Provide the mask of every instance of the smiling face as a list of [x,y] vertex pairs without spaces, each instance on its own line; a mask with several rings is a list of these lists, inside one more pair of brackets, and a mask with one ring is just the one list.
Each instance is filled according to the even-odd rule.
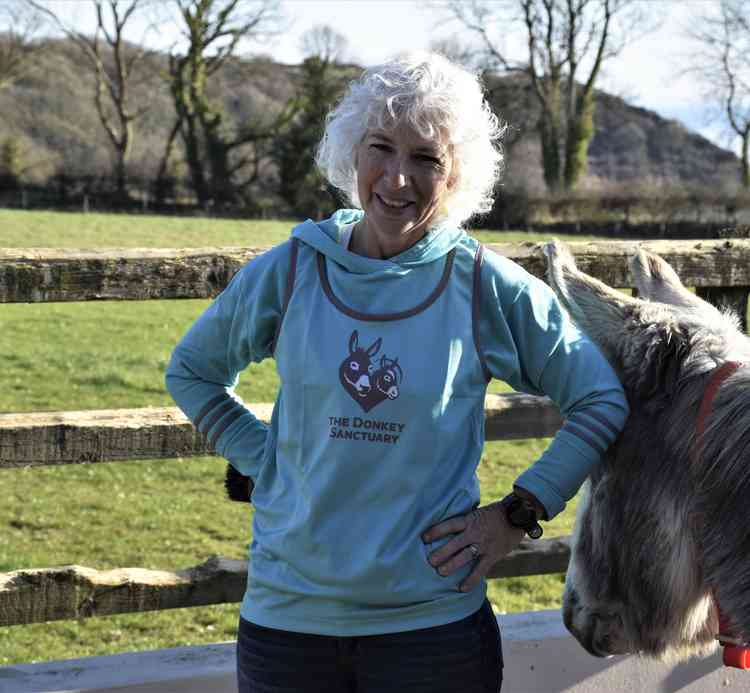
[[404,251],[423,237],[435,219],[455,181],[455,166],[449,145],[441,140],[426,139],[408,125],[400,124],[396,128],[385,131],[377,129],[368,130],[357,149],[357,174],[359,199],[365,214],[364,232],[357,241],[355,250],[372,257],[387,258]]

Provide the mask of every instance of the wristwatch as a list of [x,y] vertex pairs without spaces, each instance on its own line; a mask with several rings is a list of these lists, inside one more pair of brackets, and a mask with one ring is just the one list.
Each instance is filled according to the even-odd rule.
[[527,499],[519,496],[512,492],[500,501],[505,510],[507,519],[510,525],[517,528],[523,529],[531,539],[539,539],[543,534],[543,530],[538,521],[536,512],[532,503]]

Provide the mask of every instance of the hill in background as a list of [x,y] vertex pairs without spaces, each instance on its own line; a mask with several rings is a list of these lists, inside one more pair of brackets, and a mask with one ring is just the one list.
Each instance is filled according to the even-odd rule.
[[[630,105],[618,97],[596,90],[595,133],[588,150],[588,173],[580,186],[582,190],[609,190],[636,187],[644,190],[658,186],[679,187],[709,187],[713,190],[734,191],[740,184],[740,162],[735,154],[714,144],[703,136],[688,129],[679,121],[666,119],[652,111]],[[509,190],[525,189],[530,195],[541,195],[544,191],[540,146],[535,127],[540,107],[527,80],[519,77],[488,76],[486,80],[494,108],[509,125],[506,147],[508,160],[505,183]]]
[[[15,136],[22,146],[25,180],[43,184],[60,173],[71,178],[108,176],[113,162],[109,142],[99,122],[93,99],[94,81],[76,48],[66,40],[50,41],[38,70],[0,93],[0,140]],[[673,120],[664,119],[652,111],[628,105],[624,100],[600,91],[596,93],[595,134],[589,149],[589,171],[581,186],[585,190],[606,190],[635,186],[641,189],[661,185],[702,187],[729,192],[738,186],[740,164],[736,156]],[[509,192],[524,191],[532,196],[544,193],[538,138],[535,127],[539,106],[524,79],[489,75],[486,80],[494,107],[509,127],[505,148],[507,160],[504,187]],[[267,57],[232,61],[211,83],[212,96],[223,104],[231,122],[268,122],[293,94],[295,67],[277,64]],[[134,179],[147,180],[154,179],[175,114],[164,78],[167,66],[166,56],[157,54],[150,56],[147,76],[133,91],[135,103],[149,107],[138,124],[129,171]],[[275,172],[269,167],[259,179],[265,195],[273,191]],[[186,171],[178,163],[174,173],[185,176]],[[354,75],[357,66],[346,67]]]

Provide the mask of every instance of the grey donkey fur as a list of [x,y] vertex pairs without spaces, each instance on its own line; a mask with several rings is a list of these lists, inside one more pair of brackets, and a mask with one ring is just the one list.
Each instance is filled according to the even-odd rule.
[[[639,249],[630,265],[641,299],[630,297],[579,271],[566,247],[556,242],[545,245],[549,282],[577,325],[595,341],[620,377],[630,405],[630,415],[621,434],[586,483],[579,504],[564,597],[563,614],[566,625],[588,651],[597,656],[630,652],[674,661],[713,650],[719,625],[714,595],[737,637],[750,638],[750,339],[739,330],[736,316],[721,312],[685,289],[671,267],[662,258]],[[697,454],[696,418],[711,372],[728,360],[747,363],[721,384],[706,426],[701,454]]]

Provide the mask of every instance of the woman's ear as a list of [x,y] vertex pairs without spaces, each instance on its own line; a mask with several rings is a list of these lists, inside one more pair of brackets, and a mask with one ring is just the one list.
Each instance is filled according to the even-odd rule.
[[458,183],[460,178],[460,174],[459,165],[455,158],[452,158],[451,163],[451,168],[447,184],[447,190],[452,192]]

